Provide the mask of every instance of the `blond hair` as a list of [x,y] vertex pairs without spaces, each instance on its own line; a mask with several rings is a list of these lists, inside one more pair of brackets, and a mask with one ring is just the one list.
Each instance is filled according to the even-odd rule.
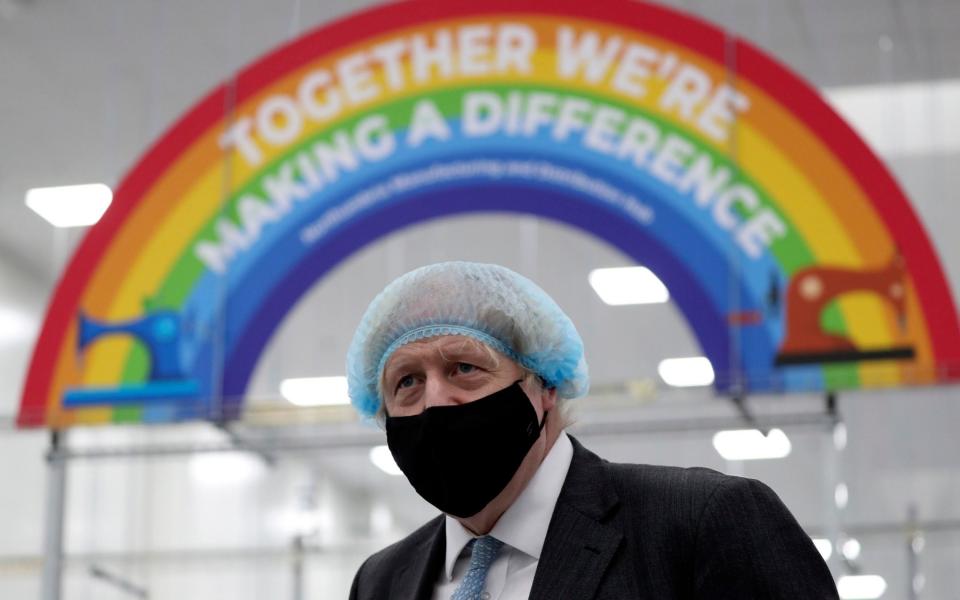
[[[533,379],[539,389],[543,390],[546,384],[542,377],[530,369],[514,361],[483,342],[467,336],[460,336],[462,340],[460,350],[467,348],[483,352],[490,360],[495,367],[499,367],[502,361],[507,361],[517,366],[523,374],[522,381]],[[558,397],[556,412],[560,422],[560,427],[564,428],[572,424],[573,420],[570,407],[567,400]],[[383,397],[385,370],[379,383],[380,395],[380,404],[374,416],[375,420],[381,427],[385,427],[386,411],[386,404]],[[438,348],[442,360],[448,360],[443,348]],[[421,343],[428,340],[420,340],[412,343]]]

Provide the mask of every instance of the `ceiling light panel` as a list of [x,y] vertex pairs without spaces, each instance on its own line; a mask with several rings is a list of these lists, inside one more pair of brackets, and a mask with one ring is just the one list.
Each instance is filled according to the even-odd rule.
[[346,376],[333,376],[331,377],[297,378],[286,379],[281,382],[280,387],[281,395],[291,403],[298,406],[320,406],[341,405],[350,404]]
[[633,267],[609,268],[594,269],[588,276],[588,280],[591,286],[597,294],[606,304],[615,306],[639,304],[663,303],[669,301],[669,294],[666,287],[653,272],[645,267],[637,266]]
[[766,435],[756,429],[732,430],[720,431],[714,435],[713,444],[718,453],[726,460],[751,460],[784,458],[790,454],[792,447],[789,440],[782,430],[774,428]]
[[664,382],[671,386],[678,387],[686,387],[707,386],[713,384],[715,375],[709,359],[702,357],[686,357],[665,359],[658,364],[658,373]]
[[112,201],[112,190],[103,183],[89,184],[29,189],[24,200],[27,206],[54,226],[62,228],[94,225],[102,216]]

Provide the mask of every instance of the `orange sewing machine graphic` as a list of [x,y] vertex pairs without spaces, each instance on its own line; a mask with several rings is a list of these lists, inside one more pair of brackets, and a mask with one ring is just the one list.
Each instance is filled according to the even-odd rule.
[[904,259],[897,253],[885,266],[874,270],[863,270],[818,266],[802,269],[793,274],[786,291],[784,314],[785,335],[775,361],[778,366],[875,360],[907,359],[914,358],[915,350],[912,346],[902,345],[883,348],[860,349],[848,337],[824,331],[820,318],[829,304],[845,293],[870,291],[890,305],[895,312],[901,334],[906,331],[907,270]]

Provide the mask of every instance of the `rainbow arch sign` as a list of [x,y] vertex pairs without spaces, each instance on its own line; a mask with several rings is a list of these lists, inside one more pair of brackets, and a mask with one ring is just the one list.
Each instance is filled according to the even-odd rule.
[[18,421],[21,426],[67,427],[77,424],[237,418],[252,369],[272,332],[305,289],[356,250],[399,228],[447,215],[487,211],[530,214],[568,224],[610,243],[659,274],[717,371],[717,391],[734,394],[951,382],[960,377],[960,326],[935,250],[900,187],[877,158],[812,88],[760,50],[703,21],[655,5],[622,1],[492,0],[481,3],[450,1],[389,3],[320,28],[261,58],[204,98],[150,148],[117,189],[114,204],[79,246],[53,296],[26,380]]

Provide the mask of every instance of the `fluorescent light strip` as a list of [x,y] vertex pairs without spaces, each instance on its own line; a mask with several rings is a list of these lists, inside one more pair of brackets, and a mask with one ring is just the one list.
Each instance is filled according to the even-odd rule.
[[840,578],[838,582],[838,589],[839,595],[842,600],[874,600],[881,597],[884,593],[887,587],[884,578],[878,575],[847,575]]
[[758,429],[732,430],[720,431],[714,435],[713,440],[714,447],[725,460],[751,460],[784,458],[789,455],[792,448],[789,440],[782,430],[774,428],[765,436]]
[[94,225],[100,219],[112,201],[112,190],[103,183],[89,184],[29,189],[24,200],[28,207],[54,226],[63,228]]
[[285,379],[281,382],[280,387],[281,395],[293,404],[299,406],[325,406],[350,404],[346,376],[334,376],[332,377],[298,378]]
[[665,359],[658,364],[658,373],[664,382],[675,387],[684,387],[707,386],[714,382],[714,373],[710,361],[705,357],[684,357]]
[[877,152],[889,157],[940,154],[960,152],[960,78],[892,84],[836,87],[823,89],[823,93],[832,105]]
[[847,485],[842,482],[837,484],[835,491],[835,503],[838,509],[842,509],[846,508],[849,498],[849,493]]
[[394,476],[402,475],[402,472],[396,463],[387,445],[381,445],[372,448],[369,453],[369,458],[373,464],[387,474]]
[[616,306],[638,304],[665,303],[669,300],[668,290],[655,274],[645,267],[636,266],[634,267],[608,268],[593,269],[588,276],[588,280],[591,286],[597,294],[606,304]]
[[843,542],[841,549],[843,556],[847,559],[853,561],[860,557],[861,549],[861,544],[856,538],[849,538]]
[[259,456],[246,452],[228,452],[212,453],[199,453],[192,456],[189,462],[189,469],[191,477],[197,484],[208,486],[230,486],[251,483],[260,478],[266,470],[263,461]]
[[828,561],[832,555],[832,544],[830,540],[823,538],[811,538],[816,548],[821,555],[824,561]]
[[28,339],[37,332],[37,324],[36,320],[26,313],[17,309],[10,307],[0,306],[0,345],[18,342]]

